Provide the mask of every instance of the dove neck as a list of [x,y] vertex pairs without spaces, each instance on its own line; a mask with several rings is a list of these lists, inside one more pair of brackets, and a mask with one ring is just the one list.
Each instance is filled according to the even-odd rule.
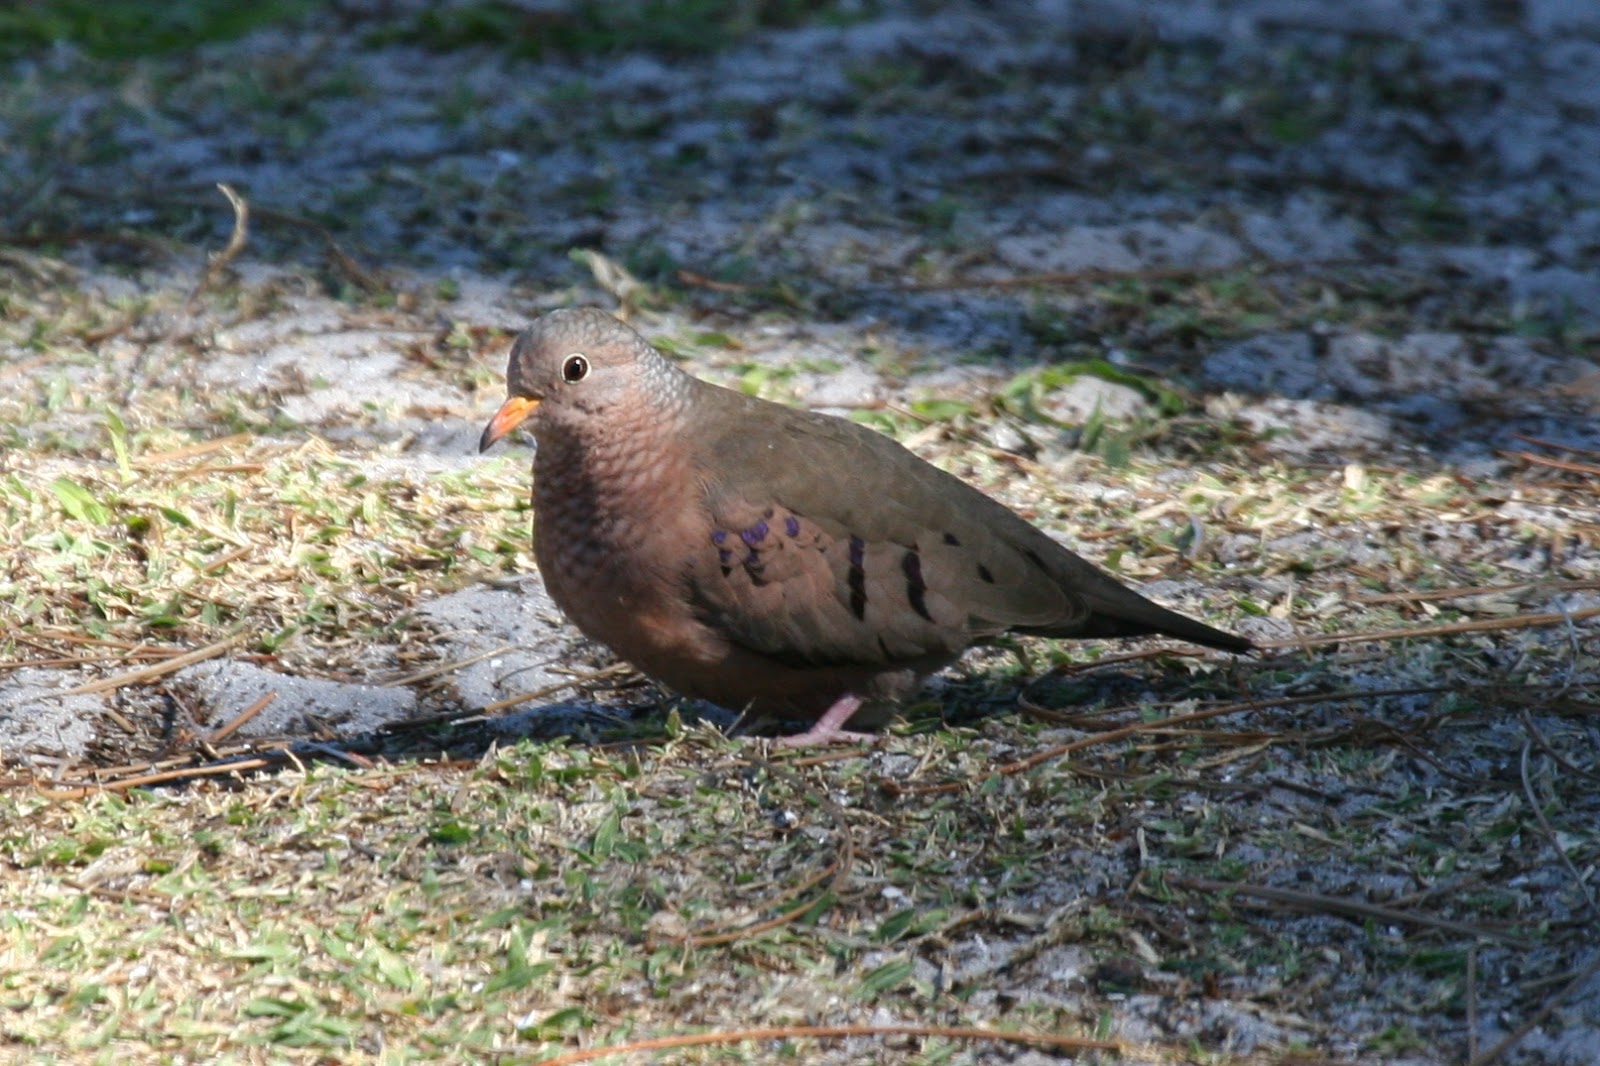
[[693,478],[688,442],[691,392],[668,380],[663,388],[648,381],[629,401],[583,417],[548,421],[539,427],[535,457],[535,506],[543,521],[551,521],[605,541],[627,536],[638,517],[680,504]]

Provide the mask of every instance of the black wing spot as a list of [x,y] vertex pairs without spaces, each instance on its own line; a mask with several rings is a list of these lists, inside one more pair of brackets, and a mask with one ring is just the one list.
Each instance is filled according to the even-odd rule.
[[954,533],[948,532],[943,532],[943,543],[949,546],[955,547],[959,547],[961,543]]
[[847,580],[850,596],[849,606],[852,613],[858,620],[864,620],[866,597],[864,563],[865,543],[859,536],[851,535],[848,544],[848,557],[849,565]]
[[882,636],[880,634],[877,638],[878,647],[884,660],[888,661],[894,658]]
[[743,562],[743,566],[752,583],[756,587],[764,587],[768,582],[764,575],[764,561],[761,557],[761,552],[752,548]]
[[919,553],[913,548],[905,553],[902,559],[902,570],[907,580],[907,597],[910,605],[915,612],[926,620],[933,621],[926,604],[925,596],[927,586],[922,573]]
[[995,584],[995,580],[991,571],[984,564],[980,563],[977,566],[977,572],[980,579],[984,582],[990,584]]

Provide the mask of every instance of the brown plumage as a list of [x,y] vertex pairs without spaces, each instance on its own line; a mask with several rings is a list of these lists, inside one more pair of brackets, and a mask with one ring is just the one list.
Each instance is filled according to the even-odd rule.
[[818,725],[798,742],[834,739],[862,703],[884,705],[911,695],[925,675],[956,659],[967,647],[1006,632],[1053,637],[1113,637],[1158,633],[1241,653],[1251,642],[1172,612],[1138,595],[984,494],[918,458],[887,437],[847,421],[778,405],[700,381],[680,371],[628,327],[597,309],[571,309],[546,314],[515,340],[508,367],[509,398],[485,429],[482,450],[528,419],[537,444],[534,466],[535,556],[551,597],[584,632],[678,692],[762,716],[814,719]]

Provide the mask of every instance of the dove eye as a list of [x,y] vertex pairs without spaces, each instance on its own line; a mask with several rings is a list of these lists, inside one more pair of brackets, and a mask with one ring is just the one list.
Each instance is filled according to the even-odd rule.
[[587,376],[590,370],[590,364],[587,358],[581,353],[574,353],[567,356],[562,365],[562,376],[564,381],[570,384],[579,382]]

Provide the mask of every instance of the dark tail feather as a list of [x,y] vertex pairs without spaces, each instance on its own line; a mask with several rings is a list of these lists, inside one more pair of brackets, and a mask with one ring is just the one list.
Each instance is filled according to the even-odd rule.
[[1232,652],[1242,653],[1254,650],[1255,646],[1250,640],[1218,629],[1161,606],[1132,591],[1106,575],[1096,575],[1095,587],[1084,596],[1091,613],[1088,618],[1068,628],[1054,629],[1050,627],[1020,628],[1016,631],[1050,637],[1124,637],[1160,634]]
[[1138,620],[1095,614],[1073,635],[1084,637],[1126,637],[1159,634],[1170,636],[1194,643],[1237,653],[1245,653],[1255,649],[1253,642],[1246,638],[1220,630],[1182,615],[1151,604],[1156,609],[1151,620]]

